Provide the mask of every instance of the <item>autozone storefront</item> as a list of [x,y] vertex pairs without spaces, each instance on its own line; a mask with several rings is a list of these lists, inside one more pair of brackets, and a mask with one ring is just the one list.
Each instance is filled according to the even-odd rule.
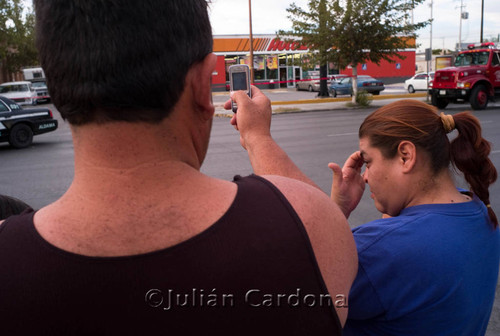
[[[305,56],[309,53],[309,49],[301,44],[299,40],[292,42],[280,41],[276,35],[253,35],[254,83],[263,89],[276,88],[294,88],[296,82],[306,77],[307,71],[318,70],[318,66],[309,64]],[[250,38],[246,35],[214,35],[214,53],[218,56],[216,68],[213,75],[213,91],[226,91],[229,80],[228,73],[228,66],[235,64],[250,64]],[[358,75],[369,75],[381,80],[386,84],[405,80],[415,74],[415,48],[398,52],[404,59],[393,58],[395,62],[391,63],[384,60],[379,65],[369,62],[358,66]],[[352,75],[352,68],[347,68],[339,71],[332,62],[328,67],[328,74],[335,74],[339,73]]]

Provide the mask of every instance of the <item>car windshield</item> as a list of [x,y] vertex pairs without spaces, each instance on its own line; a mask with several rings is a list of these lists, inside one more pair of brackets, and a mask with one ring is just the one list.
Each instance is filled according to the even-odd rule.
[[489,52],[487,51],[482,51],[480,52],[474,52],[459,54],[455,60],[455,61],[454,65],[458,67],[462,66],[477,65],[487,65],[489,57]]
[[339,83],[343,84],[347,84],[350,83],[351,79],[350,77],[346,77],[342,79],[341,79]]
[[42,88],[46,87],[46,86],[45,82],[34,82],[33,84],[32,82],[32,87],[38,88]]
[[16,85],[10,85],[0,86],[0,93],[17,92],[22,92],[29,91],[29,89],[28,85],[24,84],[20,84]]

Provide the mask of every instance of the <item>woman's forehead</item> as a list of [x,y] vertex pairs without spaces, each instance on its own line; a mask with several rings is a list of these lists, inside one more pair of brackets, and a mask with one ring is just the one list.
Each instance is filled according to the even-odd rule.
[[364,152],[371,147],[371,144],[368,137],[364,137],[359,139],[359,147],[361,151],[362,154]]

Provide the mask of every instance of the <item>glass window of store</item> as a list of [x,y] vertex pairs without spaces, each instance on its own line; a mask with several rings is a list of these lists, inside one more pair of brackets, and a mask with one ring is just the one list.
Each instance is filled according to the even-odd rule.
[[267,58],[267,62],[266,66],[267,78],[265,79],[272,80],[278,80],[279,76],[278,75],[278,56],[276,55],[269,55],[265,58]]

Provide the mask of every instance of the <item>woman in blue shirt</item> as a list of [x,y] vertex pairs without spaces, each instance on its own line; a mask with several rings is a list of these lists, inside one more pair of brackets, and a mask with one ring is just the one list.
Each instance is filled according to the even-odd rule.
[[[486,330],[493,304],[499,268],[500,248],[500,236],[497,218],[490,205],[488,187],[497,179],[497,172],[489,158],[490,144],[482,138],[479,121],[472,114],[464,112],[453,115],[438,115],[433,107],[416,100],[401,100],[379,109],[367,117],[359,129],[360,149],[348,158],[343,168],[333,163],[329,165],[333,172],[332,199],[338,203],[347,218],[357,205],[367,183],[376,207],[386,217],[361,225],[353,230],[358,252],[359,264],[358,274],[350,291],[348,319],[344,329],[345,335],[483,335]],[[457,189],[449,169],[450,163],[460,170],[470,186],[470,193]],[[447,133],[457,130],[457,137],[450,142]]]

